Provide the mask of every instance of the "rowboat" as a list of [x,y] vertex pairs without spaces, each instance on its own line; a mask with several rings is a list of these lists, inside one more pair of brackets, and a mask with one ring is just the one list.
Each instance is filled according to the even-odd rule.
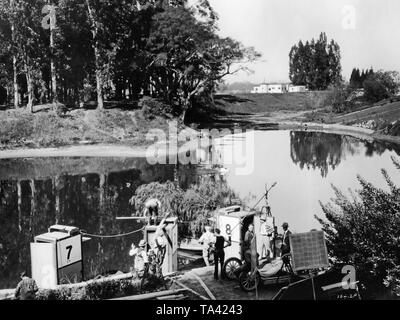
[[202,254],[203,246],[199,243],[197,239],[193,239],[183,238],[179,244],[178,251],[178,258],[185,260],[194,261],[202,258]]

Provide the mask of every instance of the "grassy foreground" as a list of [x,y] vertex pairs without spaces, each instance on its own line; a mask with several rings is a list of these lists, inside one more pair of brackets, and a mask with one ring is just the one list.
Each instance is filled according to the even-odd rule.
[[151,120],[144,118],[140,110],[132,111],[124,111],[116,109],[100,111],[94,110],[74,110],[61,115],[54,111],[43,111],[32,114],[22,108],[18,110],[9,110],[0,112],[0,149],[34,148],[55,147],[83,144],[111,143],[138,146],[149,144],[150,142],[146,140],[146,135],[150,129],[155,128],[165,130],[169,127],[166,118],[156,117]]

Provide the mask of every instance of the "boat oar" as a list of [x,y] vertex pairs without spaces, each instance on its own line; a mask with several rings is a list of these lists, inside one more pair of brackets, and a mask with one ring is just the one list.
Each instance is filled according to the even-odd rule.
[[197,280],[206,292],[211,299],[212,300],[217,300],[213,294],[209,289],[207,286],[199,276],[193,272],[190,273],[193,274],[193,275]]

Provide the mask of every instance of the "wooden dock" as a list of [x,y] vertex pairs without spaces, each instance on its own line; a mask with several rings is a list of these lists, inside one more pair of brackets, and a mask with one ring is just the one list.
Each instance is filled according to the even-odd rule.
[[[115,299],[118,300],[196,300],[271,300],[279,291],[282,288],[278,286],[260,286],[258,292],[252,292],[248,293],[241,290],[237,281],[219,280],[214,280],[214,266],[195,269],[182,273],[184,274],[171,275],[167,277],[172,281],[172,285],[166,291]],[[0,300],[13,297],[14,290],[0,290]],[[114,280],[119,279],[129,279],[132,274],[124,274],[113,277]],[[104,278],[90,281],[86,283],[94,282],[98,282],[110,280],[110,278]],[[82,283],[79,284],[69,285],[69,287],[82,286]]]
[[250,300],[271,300],[278,293],[281,288],[280,286],[260,286],[258,292],[251,292],[249,293],[242,291],[237,281],[219,280],[214,280],[214,266],[209,267],[194,269],[178,275],[173,275],[169,277],[172,281],[172,285],[165,291],[116,299],[115,300],[163,300]]
[[[182,289],[182,285],[198,294],[191,298],[200,300],[205,297],[210,300],[214,300],[213,297],[217,300],[253,300],[257,299],[256,292],[251,292],[249,293],[242,291],[237,281],[219,280],[218,281],[214,280],[214,268],[212,265],[211,267],[194,269],[179,276],[174,279],[175,281],[170,290],[177,290]],[[278,286],[272,286],[264,287],[261,285],[258,291],[258,300],[271,300],[279,291],[282,288]]]

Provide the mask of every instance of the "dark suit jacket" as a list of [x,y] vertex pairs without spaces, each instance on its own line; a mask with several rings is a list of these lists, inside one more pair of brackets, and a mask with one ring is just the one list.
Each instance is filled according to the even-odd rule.
[[290,252],[290,242],[289,238],[292,233],[289,229],[284,235],[283,242],[283,246],[285,251]]
[[245,235],[243,246],[245,250],[250,249],[251,247],[251,243],[254,237],[254,233],[249,231],[250,230],[248,230]]

